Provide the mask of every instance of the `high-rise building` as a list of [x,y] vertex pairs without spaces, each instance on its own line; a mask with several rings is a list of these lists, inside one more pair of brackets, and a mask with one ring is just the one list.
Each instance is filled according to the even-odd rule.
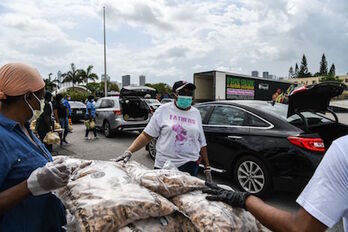
[[130,86],[131,79],[130,81],[131,78],[130,75],[125,75],[123,76],[122,77],[122,87],[129,86]]
[[262,78],[263,77],[265,79],[269,79],[269,72],[264,71],[263,74]]
[[259,76],[259,72],[257,71],[252,71],[251,76],[254,77],[258,77]]
[[140,75],[139,78],[139,86],[145,86],[146,80],[146,76],[144,75]]

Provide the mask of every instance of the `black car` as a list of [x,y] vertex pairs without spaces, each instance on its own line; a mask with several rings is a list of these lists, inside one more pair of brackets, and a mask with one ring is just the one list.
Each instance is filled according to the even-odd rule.
[[[242,100],[209,102],[195,105],[201,113],[204,131],[207,139],[209,159],[214,171],[222,173],[228,177],[232,178],[240,189],[258,195],[263,195],[273,190],[281,190],[290,191],[304,187],[320,162],[326,150],[335,138],[348,134],[348,126],[339,123],[336,115],[332,112],[334,121],[322,113],[328,111],[328,106],[331,98],[341,94],[345,86],[338,83],[324,83],[313,86],[304,87],[293,92],[289,97],[289,105],[264,101]],[[153,152],[153,141],[150,145],[149,152]]]
[[72,121],[76,122],[84,119],[85,117],[86,109],[86,105],[84,103],[77,101],[69,101],[69,103],[71,107],[71,117]]

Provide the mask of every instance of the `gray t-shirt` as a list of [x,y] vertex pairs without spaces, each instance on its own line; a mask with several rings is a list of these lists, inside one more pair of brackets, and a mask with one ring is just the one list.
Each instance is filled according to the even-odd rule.
[[176,107],[172,101],[159,107],[155,112],[146,128],[144,130],[147,134],[153,137],[158,137],[156,147],[156,154],[155,167],[162,168],[166,161],[170,161],[174,166],[179,167],[190,161],[197,161],[200,155],[200,151],[202,147],[206,146],[206,141],[202,126],[202,121],[200,113],[196,108],[192,107],[190,110],[186,111],[181,110]]
[[330,228],[332,227],[343,218],[344,226],[344,230],[348,232],[348,136],[344,136],[334,141],[324,156],[324,157],[311,179],[297,200],[297,203],[303,207],[306,211],[318,220]]

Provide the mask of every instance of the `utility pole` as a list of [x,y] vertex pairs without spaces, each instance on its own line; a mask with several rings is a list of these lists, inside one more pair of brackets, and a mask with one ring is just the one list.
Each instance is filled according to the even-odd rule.
[[105,96],[106,98],[108,94],[107,91],[107,79],[106,62],[106,37],[105,20],[105,5],[103,8],[103,20],[104,36],[104,78],[105,86],[104,84],[105,88]]

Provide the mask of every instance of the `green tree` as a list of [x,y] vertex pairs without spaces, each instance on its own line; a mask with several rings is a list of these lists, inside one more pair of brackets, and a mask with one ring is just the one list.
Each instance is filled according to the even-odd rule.
[[325,55],[326,54],[323,54],[321,60],[320,64],[320,68],[319,72],[320,76],[326,76],[328,73],[327,61]]
[[295,66],[294,77],[297,78],[299,74],[299,68],[297,62]]
[[47,79],[44,79],[45,85],[45,90],[49,92],[53,92],[54,89],[57,88],[56,80],[52,80],[52,75],[54,74],[50,73],[49,72],[48,77]]
[[336,76],[335,67],[334,63],[333,63],[330,68],[328,75],[328,76],[335,77]]
[[303,54],[302,60],[301,62],[300,69],[298,73],[298,77],[300,78],[305,77],[310,77],[311,75],[310,71],[309,73],[308,71],[308,67],[307,60],[305,54]]
[[98,80],[98,76],[97,74],[92,72],[93,66],[94,65],[89,65],[86,70],[80,69],[78,70],[79,72],[80,77],[83,83],[84,82],[88,84],[89,79],[90,80],[94,81]]
[[294,73],[295,75],[292,65],[289,70],[288,78],[289,77],[290,78],[294,78]]
[[168,94],[172,92],[172,90],[170,86],[168,84],[164,83],[158,83],[152,84],[148,83],[144,85],[150,87],[151,87],[155,89],[156,89],[159,94]]
[[72,82],[73,88],[73,92],[74,90],[75,84],[79,84],[82,83],[82,79],[80,73],[80,71],[75,67],[74,63],[71,63],[71,70],[66,73],[63,73],[62,75],[63,79],[63,83],[70,82]]
[[[118,85],[114,83],[108,82],[108,91],[114,91],[119,92],[120,90],[119,91],[119,86]],[[103,82],[103,86],[104,88],[104,84]]]

